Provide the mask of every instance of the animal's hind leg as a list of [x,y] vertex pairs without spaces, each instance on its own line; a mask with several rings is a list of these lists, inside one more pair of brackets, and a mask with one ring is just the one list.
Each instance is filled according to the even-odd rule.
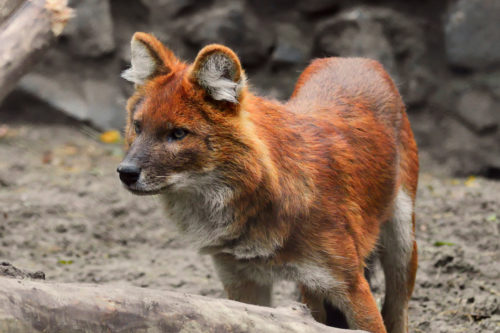
[[374,250],[368,257],[365,262],[364,275],[370,286],[371,290],[373,286],[372,283],[372,278],[375,274],[376,262],[378,258],[378,255],[377,250]]
[[383,225],[381,232],[381,239],[380,258],[385,276],[385,297],[382,314],[386,328],[389,333],[403,333],[408,332],[408,302],[413,290],[417,267],[417,247],[414,234],[414,216],[413,209],[414,203],[410,196],[400,189],[397,196],[392,218]]

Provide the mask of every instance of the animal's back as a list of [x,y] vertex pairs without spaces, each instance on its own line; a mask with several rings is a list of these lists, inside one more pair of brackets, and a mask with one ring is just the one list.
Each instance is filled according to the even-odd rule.
[[[363,141],[363,137],[375,136],[375,132],[387,134],[389,142],[385,142],[385,147],[381,147],[382,141],[376,142],[371,152],[377,154],[389,144],[394,150],[399,160],[397,167],[399,172],[396,187],[403,185],[414,200],[416,193],[416,186],[418,175],[418,161],[416,145],[405,110],[405,106],[396,86],[393,81],[380,63],[374,60],[363,58],[342,58],[335,57],[314,60],[302,73],[297,82],[296,87],[287,105],[290,110],[298,114],[308,115],[320,122],[329,122],[339,130],[344,132],[344,137],[351,137],[355,151],[362,154],[363,150],[358,143]],[[362,131],[358,131],[360,126],[364,126]]]
[[[323,195],[328,198],[336,197],[335,207],[341,206],[343,201],[350,207],[358,207],[363,216],[352,228],[360,227],[359,234],[377,234],[378,225],[388,219],[400,188],[404,188],[406,193],[414,200],[418,175],[418,162],[416,146],[408,121],[402,99],[394,83],[380,64],[374,60],[358,58],[327,58],[313,61],[311,65],[307,67],[298,80],[295,91],[287,104],[288,108],[300,118],[304,124],[314,123],[328,133],[328,137],[318,140],[316,155],[329,156],[321,166],[316,163],[316,169],[321,171],[315,178],[316,184],[325,189],[338,189],[332,193],[328,190]],[[362,242],[361,253],[367,254],[371,251],[374,240]],[[308,149],[309,154],[313,153],[314,149]]]
[[[396,193],[398,166],[398,157],[400,150],[401,126],[405,117],[404,104],[392,80],[377,61],[361,58],[327,58],[314,60],[305,70],[299,78],[294,92],[287,104],[287,108],[297,115],[300,123],[307,124],[314,123],[329,135],[319,143],[320,155],[329,150],[329,167],[335,166],[330,172],[338,172],[350,176],[341,183],[345,193],[357,193],[351,200],[360,200],[359,205],[366,209],[375,207],[369,198],[374,200],[379,195],[375,215],[380,216]],[[339,187],[339,184],[328,184],[327,188]],[[318,181],[324,182],[324,174],[318,176]],[[338,177],[332,177],[331,182],[339,182]],[[362,178],[364,182],[357,182]],[[352,187],[352,192],[347,189]]]
[[400,127],[404,106],[398,91],[393,82],[380,63],[374,60],[362,58],[326,58],[314,60],[305,70],[298,79],[295,89],[287,105],[295,112],[308,113],[327,109],[333,112],[341,112],[345,110],[344,106],[351,106],[355,108],[366,108],[371,110],[379,120],[391,129],[396,129]]

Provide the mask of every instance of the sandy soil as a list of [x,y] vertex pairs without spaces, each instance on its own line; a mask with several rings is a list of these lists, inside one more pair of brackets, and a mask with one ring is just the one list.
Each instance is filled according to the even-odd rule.
[[[134,197],[121,187],[115,169],[121,158],[121,146],[101,143],[95,139],[96,133],[77,124],[40,124],[10,123],[7,130],[0,128],[0,261],[8,261],[18,267],[32,271],[44,271],[47,280],[55,281],[129,285],[174,290],[223,298],[222,287],[215,274],[210,257],[201,256],[180,237],[174,226],[163,218],[158,200],[154,197]],[[483,179],[443,179],[422,173],[417,208],[420,263],[416,286],[410,306],[411,332],[500,332],[500,237],[500,182]],[[283,305],[298,296],[292,283],[282,282],[275,287],[275,305]],[[375,280],[376,297],[380,303],[383,278],[379,273]]]

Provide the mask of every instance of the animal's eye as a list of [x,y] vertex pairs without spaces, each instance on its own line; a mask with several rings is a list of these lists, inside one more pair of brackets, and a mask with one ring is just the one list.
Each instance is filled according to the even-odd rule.
[[168,136],[169,141],[178,140],[180,140],[184,138],[188,133],[185,129],[179,128],[175,128],[171,133],[169,137]]
[[138,121],[134,121],[133,124],[135,133],[138,135],[140,134],[142,130],[141,123]]

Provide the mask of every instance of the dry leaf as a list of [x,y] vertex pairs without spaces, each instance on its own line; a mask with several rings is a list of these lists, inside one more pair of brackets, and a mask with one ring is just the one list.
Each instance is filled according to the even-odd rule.
[[476,182],[476,177],[474,176],[469,176],[465,182],[464,181],[464,185],[468,187],[472,187],[475,186]]
[[110,130],[103,133],[99,136],[100,141],[106,143],[119,143],[121,140],[121,134],[116,130]]

